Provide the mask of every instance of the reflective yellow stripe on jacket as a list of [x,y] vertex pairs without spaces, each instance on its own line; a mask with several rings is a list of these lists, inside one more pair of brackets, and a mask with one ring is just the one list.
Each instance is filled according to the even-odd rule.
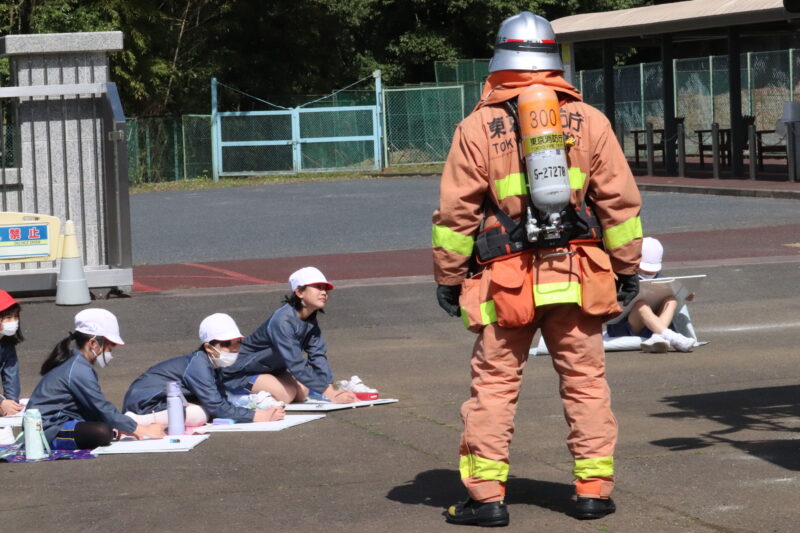
[[638,238],[642,238],[643,234],[641,219],[639,216],[635,216],[615,226],[604,229],[603,239],[606,250],[611,250],[624,245]]
[[[480,304],[481,324],[485,326],[491,323],[497,322],[497,317],[495,309],[495,304],[493,300],[489,300]],[[467,329],[469,329],[469,318],[465,308],[461,307],[461,319]]]
[[571,189],[582,190],[586,179],[586,174],[582,172],[579,167],[570,167],[568,170],[568,175]]
[[579,479],[584,479],[600,477],[612,477],[614,474],[614,462],[613,457],[601,457],[599,458],[576,459],[574,462],[573,475]]
[[445,226],[439,225],[434,225],[432,229],[432,245],[454,253],[468,257],[472,255],[474,244],[474,239],[470,236],[460,234],[452,230]]
[[509,467],[508,463],[487,459],[471,454],[460,457],[460,473],[462,479],[470,477],[484,480],[506,482],[508,477]]
[[557,282],[538,284],[534,285],[534,302],[536,307],[546,305],[572,303],[579,305],[582,303],[581,296],[581,284],[576,281],[565,281],[563,282]]
[[527,193],[525,173],[512,173],[501,179],[495,180],[494,184],[497,192],[498,200],[501,201],[507,197],[511,196],[522,195]]

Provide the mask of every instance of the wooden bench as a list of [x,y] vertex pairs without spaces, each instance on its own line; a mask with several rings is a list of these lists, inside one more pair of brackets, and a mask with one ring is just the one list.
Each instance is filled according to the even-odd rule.
[[[713,156],[713,145],[712,134],[713,130],[709,129],[704,129],[700,130],[694,130],[698,137],[698,152],[700,160],[700,167],[704,167],[705,156],[706,150],[712,158]],[[720,156],[720,165],[728,165],[730,161],[730,136],[731,130],[720,128],[718,132],[719,137],[718,141]],[[706,134],[709,141],[705,142]]]
[[785,144],[765,144],[763,138],[766,135],[776,133],[771,130],[760,130],[756,132],[757,144],[758,169],[763,170],[764,166],[764,161],[765,155],[776,158],[783,159],[787,159],[787,148],[785,142],[785,136],[782,140]]
[[[634,152],[635,164],[638,168],[640,159],[640,150],[643,151],[646,158],[647,152],[647,129],[643,130],[631,130],[634,136]],[[653,132],[654,134],[653,149],[654,154],[661,151],[662,161],[664,156],[663,129],[654,129]],[[639,137],[641,134],[644,140],[640,142]],[[658,137],[659,141],[656,141],[657,135]]]

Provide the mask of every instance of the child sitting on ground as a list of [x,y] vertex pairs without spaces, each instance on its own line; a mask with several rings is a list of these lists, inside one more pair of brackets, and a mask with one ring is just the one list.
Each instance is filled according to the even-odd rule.
[[[617,323],[607,325],[607,333],[609,337],[638,336],[645,338],[640,345],[644,352],[662,353],[667,352],[670,347],[681,352],[691,352],[696,340],[674,331],[673,320],[678,309],[678,303],[674,296],[670,296],[661,301],[655,309],[642,300],[636,300],[625,319]],[[662,266],[663,246],[657,239],[650,237],[645,237],[642,243],[642,258],[638,270],[639,278],[643,280],[659,278]]]
[[18,361],[16,345],[23,341],[23,337],[19,327],[20,309],[19,303],[5,291],[0,290],[0,373],[2,377],[3,392],[0,396],[0,416],[9,416],[19,413],[24,407],[18,403],[20,399],[20,383]]

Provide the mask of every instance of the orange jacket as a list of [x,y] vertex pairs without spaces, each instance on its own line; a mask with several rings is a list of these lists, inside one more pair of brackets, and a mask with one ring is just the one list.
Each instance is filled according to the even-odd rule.
[[[634,274],[640,260],[642,231],[640,217],[641,197],[626,160],[607,118],[598,110],[582,102],[580,93],[555,72],[498,71],[490,75],[481,101],[473,112],[457,126],[441,180],[439,208],[434,211],[432,237],[435,281],[440,284],[457,285],[466,277],[468,264],[483,214],[483,198],[488,194],[498,207],[514,218],[521,216],[526,207],[526,180],[522,168],[513,119],[501,103],[516,96],[526,87],[533,84],[547,85],[556,90],[561,100],[561,119],[565,132],[575,138],[577,144],[569,150],[568,161],[572,205],[580,205],[586,196],[591,200],[604,232],[604,247],[610,257],[613,270],[618,273]],[[491,215],[486,222],[487,227],[498,222]]]

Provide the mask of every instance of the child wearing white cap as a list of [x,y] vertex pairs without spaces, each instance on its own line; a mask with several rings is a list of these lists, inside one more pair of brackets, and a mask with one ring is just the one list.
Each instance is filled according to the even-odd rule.
[[334,287],[316,267],[304,267],[292,273],[289,278],[290,294],[284,298],[284,305],[277,310],[254,332],[242,341],[240,357],[235,364],[223,370],[223,378],[227,389],[233,394],[250,394],[262,391],[269,392],[275,399],[287,403],[304,401],[308,397],[315,399],[325,399],[338,403],[350,403],[358,400],[351,391],[335,389],[333,385],[333,377],[327,358],[327,347],[317,321],[317,312],[323,312],[328,300],[328,294]]
[[126,415],[142,423],[157,423],[164,426],[168,425],[167,404],[167,384],[171,382],[179,383],[182,394],[186,400],[185,421],[187,426],[200,426],[215,418],[227,418],[239,422],[263,422],[284,419],[284,410],[282,406],[261,410],[252,410],[234,405],[227,399],[221,379],[221,370],[233,364],[237,358],[242,336],[233,318],[223,313],[215,313],[205,318],[200,324],[199,335],[202,344],[195,352],[164,361],[151,367],[133,382],[126,394],[123,404]]
[[[54,449],[89,449],[110,444],[114,436],[114,430],[140,438],[147,437],[159,438],[165,436],[162,426],[140,424],[119,412],[103,395],[94,367],[104,368],[111,361],[113,348],[124,343],[120,336],[117,319],[112,313],[103,309],[91,308],[80,311],[75,317],[75,330],[57,344],[41,367],[42,378],[32,393],[27,409],[38,409],[42,416],[44,434]],[[74,340],[75,348],[69,349]]]
[[[673,296],[665,298],[655,310],[642,300],[635,301],[624,321],[607,325],[608,337],[637,336],[644,337],[640,347],[646,352],[667,352],[670,347],[680,352],[691,352],[696,340],[678,333],[672,329],[672,322],[678,308],[678,302]],[[650,237],[645,237],[642,242],[642,256],[638,271],[639,279],[653,279],[661,276],[660,272],[662,268],[663,246],[657,239]]]

